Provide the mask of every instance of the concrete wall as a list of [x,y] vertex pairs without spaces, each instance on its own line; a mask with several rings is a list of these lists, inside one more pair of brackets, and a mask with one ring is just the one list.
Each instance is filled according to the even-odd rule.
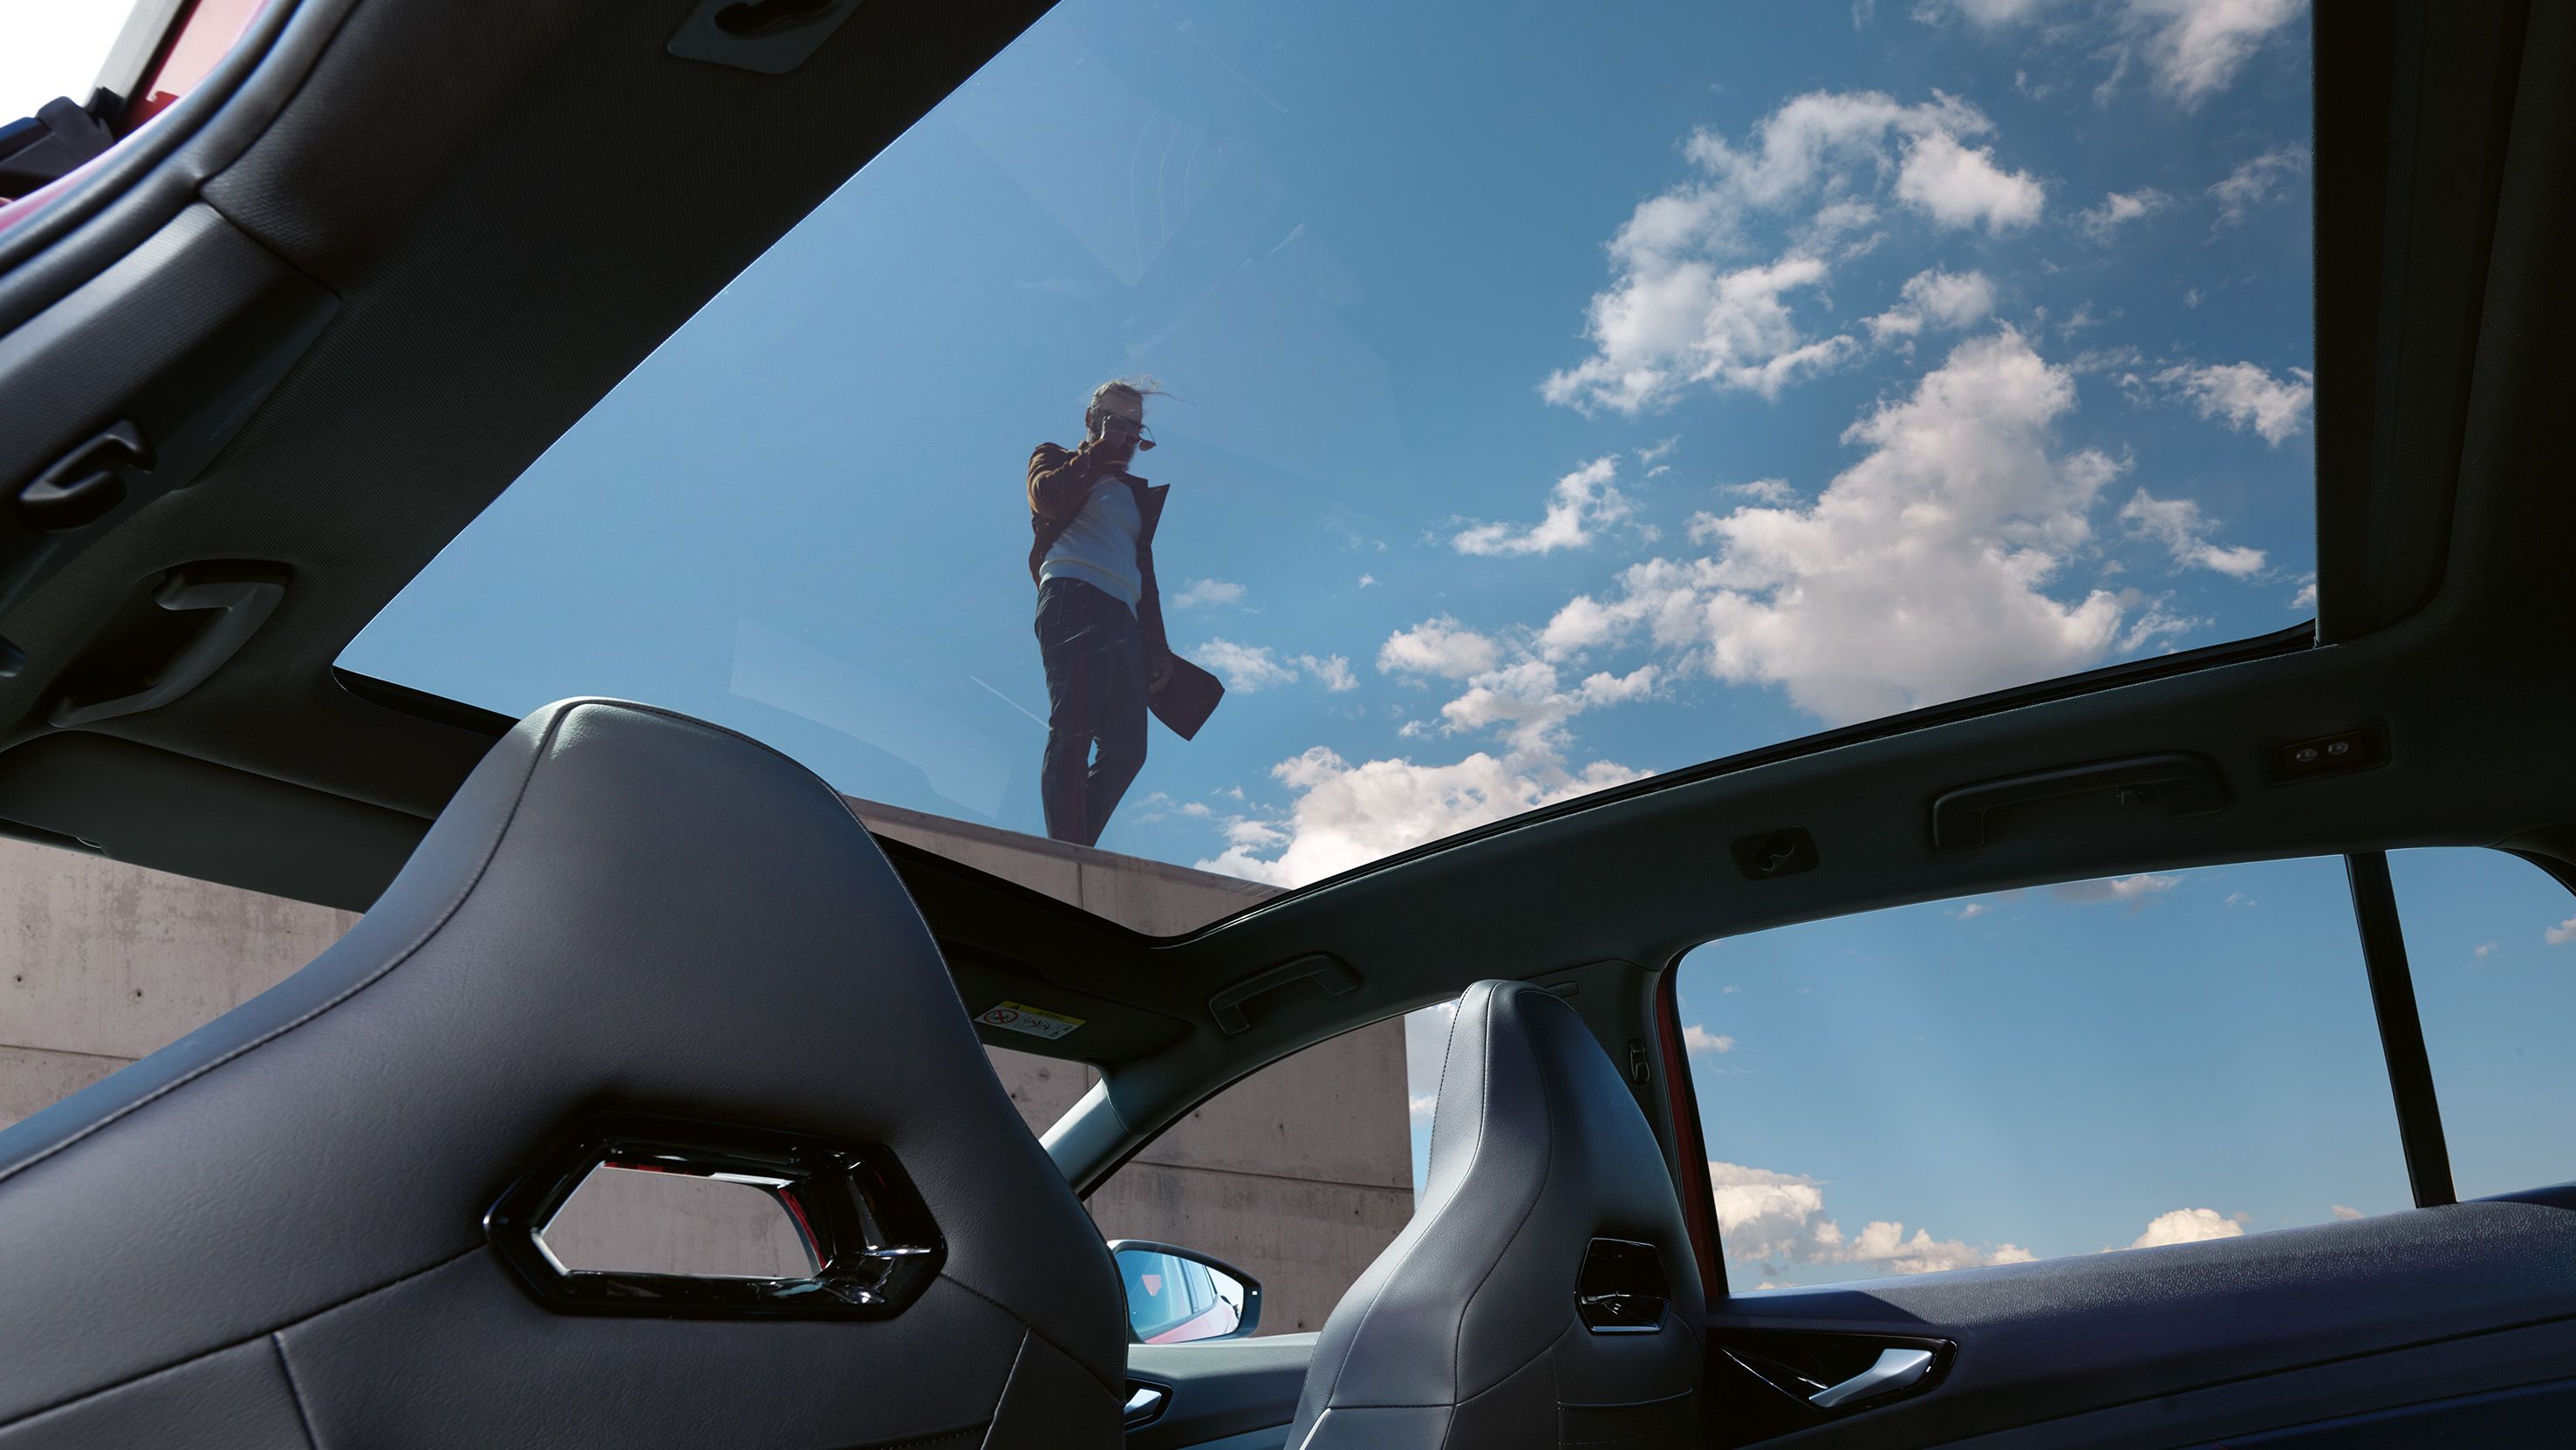
[[0,1008],[0,1124],[15,1121],[148,1054],[264,990],[338,940],[357,916],[0,837]]
[[[1399,1232],[1413,1208],[1402,1024],[1392,1021],[1320,1046],[1245,1080],[1158,1139],[1094,1195],[1090,1206],[1105,1236],[1151,1239],[1200,1249],[1242,1267],[1264,1285],[1263,1333],[1317,1329],[1347,1286]],[[354,925],[355,915],[0,838],[0,1126],[5,1126],[153,1051],[283,979]],[[859,801],[860,815],[882,834],[936,851],[1153,935],[1177,934],[1232,914],[1273,894],[1251,883]],[[702,1261],[709,1236],[741,1232],[726,1215],[682,1210],[683,1227],[602,1196],[581,1227],[584,1241],[636,1263]],[[1034,1131],[1042,1131],[1088,1089],[1095,1076],[1082,1064],[994,1050],[995,1070]]]

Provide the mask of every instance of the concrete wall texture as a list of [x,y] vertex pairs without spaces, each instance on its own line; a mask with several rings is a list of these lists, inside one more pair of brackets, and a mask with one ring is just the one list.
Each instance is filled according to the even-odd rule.
[[[1344,1290],[1406,1224],[1413,1207],[1402,1023],[1391,1020],[1317,1047],[1255,1075],[1204,1106],[1150,1145],[1092,1196],[1089,1206],[1105,1237],[1149,1239],[1199,1249],[1244,1269],[1264,1286],[1263,1334],[1318,1329]],[[338,939],[357,916],[0,837],[0,1126],[37,1111],[173,1040],[282,980]],[[1251,883],[854,800],[870,827],[1154,935],[1177,934],[1231,914],[1272,894]],[[713,1238],[744,1233],[742,1215],[650,1194],[598,1194],[579,1229],[586,1253],[679,1267],[726,1257]],[[995,1069],[1033,1131],[1042,1131],[1087,1090],[1097,1075],[1080,1063],[994,1050]]]

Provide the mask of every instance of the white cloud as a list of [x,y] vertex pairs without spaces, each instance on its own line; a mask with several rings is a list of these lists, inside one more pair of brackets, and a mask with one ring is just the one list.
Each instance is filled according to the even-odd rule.
[[1259,839],[1234,839],[1220,856],[1196,862],[1198,868],[1288,887],[1305,885],[1424,843],[1633,780],[1647,774],[1608,762],[1595,762],[1575,772],[1547,759],[1512,763],[1479,751],[1451,765],[1418,764],[1406,759],[1368,760],[1354,766],[1327,748],[1315,747],[1274,767],[1272,774],[1297,794],[1285,829],[1268,827]]
[[2501,943],[2492,941],[2478,945],[2473,951],[2473,958],[2482,960],[2491,956],[2500,949]]
[[1435,675],[1444,678],[1461,679],[1494,669],[1499,657],[1499,646],[1493,639],[1463,627],[1455,618],[1443,615],[1391,635],[1379,651],[1376,664],[1380,672]]
[[1541,638],[1599,643],[1640,633],[1693,668],[1728,682],[1781,685],[1796,705],[1830,722],[1858,720],[2086,668],[2119,643],[2123,605],[2105,590],[2061,602],[2045,586],[2091,537],[2090,509],[2121,465],[2096,451],[2051,457],[2049,425],[2075,403],[2072,374],[2045,363],[2013,329],[1963,342],[1904,399],[1882,404],[1844,435],[1872,450],[1805,507],[1744,507],[1696,522],[1694,537],[1717,546],[1712,558],[1647,561],[1624,570],[1615,596],[1571,601]]
[[1480,523],[1459,531],[1450,542],[1459,553],[1483,556],[1522,555],[1582,547],[1594,541],[1594,529],[1627,517],[1632,510],[1629,501],[1611,484],[1616,474],[1616,456],[1604,455],[1561,477],[1552,488],[1543,518],[1538,524],[1523,529],[1500,523]]
[[2131,524],[2134,532],[2166,545],[2178,566],[2206,568],[2239,579],[2261,573],[2266,563],[2265,551],[2247,546],[2224,546],[2210,542],[2207,536],[2216,523],[2204,517],[2197,503],[2189,499],[2158,499],[2143,488],[2120,510],[2120,519]]
[[2184,1208],[2161,1214],[2150,1221],[2144,1232],[2126,1247],[2136,1249],[2237,1237],[2245,1232],[2241,1224],[2208,1208]]
[[2193,403],[2201,417],[2224,422],[2239,431],[2251,430],[2274,446],[2303,429],[2314,402],[2313,374],[2304,368],[2288,368],[2286,378],[2276,378],[2250,361],[2221,365],[2182,365],[2155,373],[2153,381]]
[[1927,23],[1934,23],[1953,14],[1989,29],[2028,21],[2059,4],[2061,0],[1921,0],[1912,11],[1915,19]]
[[1229,690],[1249,693],[1294,682],[1299,674],[1294,667],[1277,661],[1269,647],[1243,645],[1223,638],[1211,638],[1193,652],[1200,662],[1223,677]]
[[1784,480],[1776,478],[1754,480],[1747,483],[1722,486],[1720,491],[1739,495],[1763,504],[1779,506],[1793,502],[1797,496],[1796,490]]
[[1684,1027],[1683,1040],[1687,1052],[1695,1053],[1703,1051],[1721,1053],[1732,1051],[1736,1041],[1733,1036],[1709,1033],[1702,1024],[1692,1023]]
[[1855,346],[1848,337],[1807,340],[1791,317],[1789,294],[1824,281],[1826,264],[1810,257],[1789,256],[1767,265],[1722,270],[1701,260],[1672,264],[1650,275],[1634,272],[1616,289],[1593,299],[1587,333],[1598,349],[1593,359],[1549,377],[1540,390],[1545,400],[1589,410],[1599,406],[1630,414],[1670,401],[1692,383],[1775,396],[1790,383],[1840,363]]
[[2155,897],[2170,893],[2184,879],[2179,875],[2139,873],[2127,876],[2063,883],[2049,888],[2051,895],[2066,901],[2088,904],[2111,902],[2125,902],[2137,907]]
[[1374,574],[1364,573],[1358,578],[1358,587],[1363,588],[1372,587],[1379,582]]
[[1434,1117],[1437,1105],[1437,1094],[1425,1094],[1408,1096],[1408,1109],[1409,1117],[1413,1122],[1428,1123]]
[[2293,144],[2268,150],[2240,164],[2229,175],[2207,189],[2219,208],[2214,230],[2242,224],[2254,210],[2271,197],[2283,179],[2307,173],[2311,157],[2306,146]]
[[1635,458],[1641,463],[1651,465],[1659,463],[1675,451],[1680,441],[1679,435],[1671,435],[1649,446],[1633,450]]
[[1193,651],[1195,657],[1224,678],[1229,689],[1247,694],[1296,682],[1304,673],[1333,693],[1355,689],[1358,683],[1345,656],[1303,654],[1282,661],[1270,647],[1245,645],[1222,638],[1212,638]]
[[1990,904],[1982,902],[1968,902],[1949,913],[1959,920],[1971,920],[1988,913],[1992,909]]
[[1640,699],[1652,692],[1662,673],[1655,664],[1642,665],[1622,676],[1597,671],[1571,686],[1564,685],[1555,666],[1542,659],[1526,658],[1468,679],[1466,691],[1442,707],[1441,716],[1451,732],[1499,728],[1516,753],[1526,755],[1551,754],[1565,747],[1564,723],[1583,711]]
[[[1955,14],[1988,31],[2052,19],[2048,32],[2092,47],[2110,41],[2103,53],[2114,57],[2115,69],[2095,92],[2098,100],[2107,100],[2128,72],[2132,50],[2142,53],[2156,90],[2185,111],[2195,110],[2210,97],[2228,88],[2255,52],[2305,11],[2305,0],[2123,0],[2103,24],[2055,22],[2049,13],[2062,8],[2058,0],[1920,0],[1913,12],[1917,19],[1934,24]],[[2044,96],[2045,86],[2030,93]]]
[[[1822,1219],[1824,1203],[1821,1184],[1813,1178],[1711,1160],[1708,1166],[1718,1227],[1728,1258],[1750,1260],[1783,1260],[1812,1256],[1817,1246],[1812,1225]],[[1841,1238],[1838,1227],[1832,1237]]]
[[2121,226],[2167,208],[2173,200],[2168,194],[2152,187],[2143,187],[2129,193],[2111,192],[2100,205],[2078,213],[2074,220],[2078,232],[2096,243],[2109,244]]
[[[1593,356],[1547,377],[1540,392],[1550,403],[1631,413],[1668,404],[1695,386],[1754,392],[1765,397],[1851,359],[1859,345],[1847,334],[1811,335],[1794,316],[1794,305],[1827,283],[1830,254],[1850,255],[1874,241],[1842,242],[1880,220],[1873,198],[1883,193],[1942,227],[2008,230],[2035,222],[2044,203],[2044,186],[2027,173],[2005,170],[1988,146],[1969,144],[1995,127],[1974,105],[1936,91],[1933,100],[1908,107],[1878,92],[1815,92],[1791,99],[1764,118],[1743,148],[1703,129],[1684,146],[1697,175],[1641,203],[1608,243],[1614,281],[1588,304],[1586,332]],[[1776,242],[1757,251],[1749,237],[1758,226],[1776,233]]]
[[1300,666],[1329,692],[1339,693],[1357,689],[1358,681],[1346,657],[1337,654],[1318,657],[1312,654],[1302,654],[1296,658]]
[[2229,87],[2244,64],[2264,42],[2295,20],[2305,9],[2305,0],[2127,0],[2127,20],[2141,34],[2156,88],[2183,110],[2194,110],[2209,97]]
[[1965,328],[1985,318],[1994,308],[1994,293],[1989,279],[1975,270],[1957,275],[1935,268],[1917,274],[1902,286],[1899,305],[1864,321],[1874,338],[1882,342],[1919,335],[1927,325],[1953,329]]
[[2316,607],[2318,596],[2316,580],[2311,576],[2307,578],[2289,601],[2289,607],[2293,609],[2310,609]]
[[2546,944],[2554,946],[2567,944],[2576,940],[2576,917],[2572,917],[2553,927],[2544,930],[2544,939]]
[[1932,130],[1911,146],[1897,179],[1896,196],[1925,210],[1940,224],[1954,228],[1982,225],[1991,234],[2028,226],[2040,217],[2045,188],[2027,172],[2007,172],[1995,163],[1991,148],[1969,147],[1944,130]]
[[2334,1219],[2344,1221],[2358,1220],[2367,1216],[2360,1210],[2345,1205],[2338,1204],[2330,1206]]
[[1171,597],[1171,602],[1175,607],[1186,609],[1226,605],[1240,605],[1246,594],[1246,588],[1242,584],[1206,578],[1202,578],[1192,583],[1179,593]]
[[2032,1262],[2036,1256],[2016,1245],[1973,1246],[1957,1239],[1937,1240],[1920,1227],[1909,1237],[1902,1223],[1877,1219],[1852,1236],[1826,1214],[1822,1183],[1813,1178],[1712,1160],[1708,1165],[1719,1232],[1728,1259],[1771,1263],[1854,1264],[1898,1275],[1934,1272],[1978,1265]]

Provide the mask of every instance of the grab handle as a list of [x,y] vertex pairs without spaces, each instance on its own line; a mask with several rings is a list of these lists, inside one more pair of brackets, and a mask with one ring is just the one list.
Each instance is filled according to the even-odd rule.
[[1229,1036],[1247,1031],[1250,1025],[1242,1005],[1253,998],[1302,981],[1314,980],[1326,994],[1341,995],[1358,988],[1359,978],[1350,969],[1328,955],[1312,954],[1272,967],[1219,990],[1208,999],[1209,1010],[1219,1028]]
[[1989,812],[2043,800],[2097,793],[2109,793],[2120,807],[2159,804],[2169,817],[2214,813],[2228,803],[2224,780],[2205,756],[2175,752],[2102,761],[1975,783],[1942,793],[1932,804],[1932,832],[1935,849],[1971,848],[1986,844]]
[[48,717],[56,728],[69,728],[158,708],[186,695],[221,668],[262,627],[282,599],[286,585],[270,580],[194,581],[183,575],[171,578],[156,591],[153,601],[162,609],[175,612],[217,610],[215,620],[174,656],[144,690],[81,705],[68,698],[58,701]]

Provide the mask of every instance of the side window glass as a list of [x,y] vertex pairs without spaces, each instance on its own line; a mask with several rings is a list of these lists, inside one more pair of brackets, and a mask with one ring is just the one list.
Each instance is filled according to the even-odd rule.
[[2527,860],[2485,848],[2436,848],[2391,852],[2389,865],[2457,1195],[2466,1199],[2576,1179],[2576,1090],[2569,1085],[2569,1034],[2576,1029],[2576,896]]
[[[1404,1024],[1390,1020],[1326,1041],[1251,1076],[1204,1104],[1148,1145],[1089,1197],[1087,1205],[1104,1238],[1143,1240],[1193,1250],[1240,1269],[1259,1284],[1263,1301],[1256,1336],[1318,1330],[1346,1290],[1411,1219],[1413,1200]],[[1205,1270],[1182,1269],[1175,1287],[1192,1314],[1210,1309],[1219,1297]]]
[[1677,984],[1730,1287],[1738,1292],[2142,1248],[2307,1224],[2410,1206],[2392,1103],[2341,859],[2323,858],[2118,877],[1875,912],[1721,940],[1690,953]]

